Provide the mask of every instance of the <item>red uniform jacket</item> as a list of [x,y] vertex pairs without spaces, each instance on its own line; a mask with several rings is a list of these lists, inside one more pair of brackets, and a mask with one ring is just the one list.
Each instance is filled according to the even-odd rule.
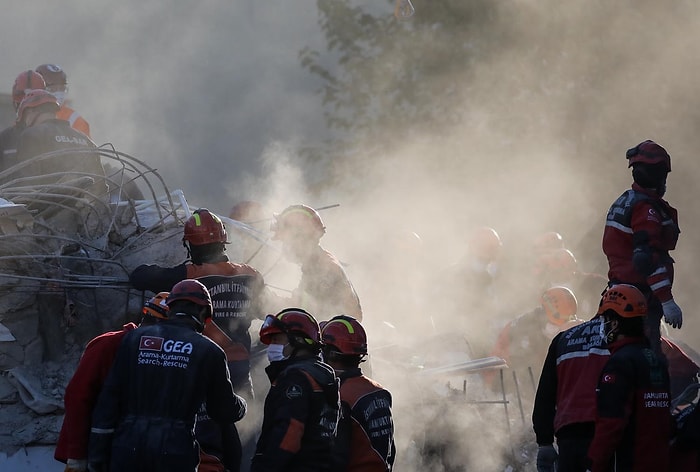
[[[651,194],[634,183],[631,189],[622,194],[611,206],[607,215],[602,244],[603,250],[607,257],[609,265],[608,279],[613,282],[633,284],[645,292],[653,291],[657,298],[662,302],[672,299],[671,291],[673,280],[673,260],[668,253],[675,248],[679,233],[677,211],[664,200]],[[633,250],[640,246],[648,247],[651,253],[651,271],[648,275],[641,273],[633,262]]]
[[136,324],[128,323],[120,331],[108,332],[98,336],[88,343],[75,372],[66,388],[64,400],[65,406],[65,415],[54,456],[56,460],[64,463],[69,459],[87,459],[88,441],[90,434],[92,411],[107,375],[112,365],[118,348],[126,333],[136,328]]

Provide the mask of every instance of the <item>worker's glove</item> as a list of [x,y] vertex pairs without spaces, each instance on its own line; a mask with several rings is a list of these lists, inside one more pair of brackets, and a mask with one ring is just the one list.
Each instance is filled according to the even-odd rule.
[[556,472],[556,467],[558,456],[556,449],[551,445],[543,445],[539,446],[536,460],[537,472]]
[[66,466],[63,472],[86,472],[88,469],[87,459],[67,459]]
[[667,300],[669,301],[662,302],[662,307],[664,319],[666,322],[674,328],[680,329],[682,325],[683,318],[682,317],[682,310],[673,299]]

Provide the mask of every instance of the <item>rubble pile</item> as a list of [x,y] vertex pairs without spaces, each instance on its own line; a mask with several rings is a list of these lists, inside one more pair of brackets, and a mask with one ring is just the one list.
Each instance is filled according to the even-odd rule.
[[[53,183],[37,183],[26,177],[18,178],[18,166],[0,172],[0,422],[0,451],[10,455],[21,447],[44,444],[55,444],[62,421],[63,393],[87,341],[105,331],[117,329],[126,322],[138,320],[144,294],[129,287],[128,275],[135,266],[146,261],[170,265],[181,263],[184,255],[181,244],[182,224],[191,213],[183,193],[178,190],[171,192],[156,171],[139,160],[108,147],[100,147],[99,153],[106,169],[106,177],[65,172]],[[38,157],[42,159],[60,159],[62,152]],[[106,182],[108,191],[97,194],[94,188],[105,188]]]

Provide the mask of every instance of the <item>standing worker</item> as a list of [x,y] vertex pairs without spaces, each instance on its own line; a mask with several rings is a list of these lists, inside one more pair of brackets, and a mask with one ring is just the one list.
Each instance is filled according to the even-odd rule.
[[[213,320],[232,341],[229,345],[218,343],[226,350],[233,383],[237,392],[244,394],[250,399],[254,396],[250,373],[250,360],[251,340],[249,329],[253,319],[262,317],[265,303],[266,292],[262,275],[250,265],[231,262],[226,254],[227,235],[225,227],[220,218],[204,207],[194,211],[185,224],[182,240],[190,260],[173,267],[163,267],[153,264],[137,266],[130,275],[130,282],[136,289],[154,291],[169,290],[175,284],[185,279],[197,279],[211,290],[214,306]],[[209,336],[218,341],[218,336]]]
[[378,383],[363,375],[360,365],[368,354],[366,332],[360,323],[354,318],[344,315],[338,315],[323,323],[321,335],[324,359],[335,371],[340,381],[340,395],[342,412],[333,454],[334,471],[343,472],[388,472],[392,470],[396,454],[394,439],[394,427],[391,410],[392,404],[391,394]]
[[[138,327],[133,323],[126,323],[121,330],[104,333],[91,340],[87,345],[76,369],[66,388],[64,396],[65,414],[54,455],[55,459],[66,464],[65,472],[87,472],[87,458],[92,412],[102,387],[112,365],[114,358],[122,340],[127,333]],[[161,292],[144,304],[140,326],[148,326],[168,317],[168,308],[165,302],[168,292]]]
[[262,427],[251,466],[251,472],[328,472],[335,471],[332,465],[332,446],[336,435],[339,416],[339,391],[338,382],[332,368],[320,360],[320,340],[319,325],[312,315],[300,308],[288,308],[275,315],[267,315],[260,331],[260,341],[269,346],[267,351],[270,364],[265,370],[272,384],[265,400]]
[[[593,436],[596,413],[596,401],[595,390],[601,370],[610,355],[601,334],[602,318],[597,315],[592,319],[560,332],[551,342],[542,369],[536,393],[532,416],[533,427],[538,445],[537,464],[537,472],[553,472],[557,470],[571,472],[584,472],[587,467],[587,455],[588,447]],[[554,447],[555,437],[558,450]]]
[[655,350],[660,353],[660,322],[662,318],[674,328],[681,329],[683,318],[681,309],[673,298],[672,289],[674,277],[674,261],[668,253],[676,247],[680,232],[677,211],[661,198],[665,195],[667,175],[671,170],[670,156],[664,148],[651,140],[647,140],[628,150],[626,156],[632,169],[634,184],[613,203],[608,212],[602,242],[602,248],[608,259],[609,269],[608,273],[609,285],[620,284],[631,284],[640,289],[648,300],[647,334]]
[[335,313],[345,313],[362,321],[362,310],[358,296],[353,286],[339,261],[329,252],[320,246],[319,242],[326,230],[318,212],[309,206],[299,204],[290,206],[280,213],[275,214],[271,229],[273,233],[272,239],[281,241],[283,246],[282,251],[289,261],[301,265],[301,279],[291,298],[282,302],[287,306],[297,306],[316,314],[321,319],[328,319]]
[[600,310],[603,318],[604,333],[611,355],[600,375],[597,388],[597,415],[595,423],[595,431],[588,453],[590,471],[595,472],[619,471],[650,472],[660,472],[669,471],[671,430],[670,385],[668,370],[665,357],[654,352],[644,332],[644,318],[647,313],[646,297],[634,286],[625,284],[611,286],[603,297]]
[[167,299],[171,318],[154,325],[131,331],[123,340],[94,410],[88,458],[91,470],[117,472],[195,472],[199,462],[199,449],[194,435],[195,417],[200,407],[205,401],[209,417],[222,424],[230,424],[240,420],[246,414],[246,402],[233,391],[223,350],[212,341],[201,334],[212,313],[212,300],[205,286],[195,280],[187,279],[176,284]]
[[72,128],[90,137],[90,127],[88,122],[76,111],[66,105],[66,95],[68,91],[67,75],[63,69],[57,64],[43,64],[36,67],[36,72],[43,77],[46,84],[46,90],[53,94],[59,103],[60,107],[56,114],[56,118],[63,120],[68,121]]
[[[17,163],[17,145],[23,126],[17,121],[0,132],[0,171],[7,169]],[[45,89],[45,82],[41,75],[31,70],[27,70],[19,74],[14,81],[12,89],[12,100],[15,112],[18,112],[20,104],[30,90],[39,89]]]
[[19,105],[17,121],[24,129],[20,135],[17,148],[17,161],[23,162],[46,153],[67,151],[53,159],[36,162],[23,171],[25,176],[34,177],[33,185],[59,182],[74,179],[76,175],[87,175],[94,181],[88,188],[95,198],[107,198],[108,187],[105,182],[105,172],[95,145],[88,136],[70,127],[67,121],[55,118],[55,114],[59,109],[58,100],[46,90],[31,90]]

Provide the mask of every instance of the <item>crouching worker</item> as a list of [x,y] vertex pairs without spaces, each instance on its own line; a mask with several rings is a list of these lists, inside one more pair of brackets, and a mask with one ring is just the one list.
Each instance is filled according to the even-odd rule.
[[212,341],[201,334],[205,324],[212,314],[211,297],[205,286],[196,280],[186,279],[174,285],[166,301],[170,311],[170,318],[152,326],[139,328],[128,333],[121,344],[94,411],[88,453],[88,463],[91,471],[193,472],[197,470],[199,459],[199,448],[194,435],[195,417],[202,403],[206,402],[207,413],[213,419],[223,424],[233,423],[244,417],[247,403],[233,391],[223,350]]
[[354,317],[339,315],[322,324],[322,338],[324,359],[332,366],[340,380],[341,415],[333,457],[333,471],[362,472],[387,472],[392,470],[396,452],[394,441],[394,429],[391,409],[392,403],[391,394],[378,383],[364,376],[359,366],[367,355],[367,337],[364,329]]
[[313,316],[300,308],[288,308],[275,315],[267,315],[260,331],[260,341],[268,346],[268,357],[270,364],[265,370],[272,384],[265,400],[262,427],[251,466],[251,472],[284,472],[334,471],[331,456],[338,423],[339,407],[338,381],[331,367],[321,361],[319,354],[321,349],[319,325]]

